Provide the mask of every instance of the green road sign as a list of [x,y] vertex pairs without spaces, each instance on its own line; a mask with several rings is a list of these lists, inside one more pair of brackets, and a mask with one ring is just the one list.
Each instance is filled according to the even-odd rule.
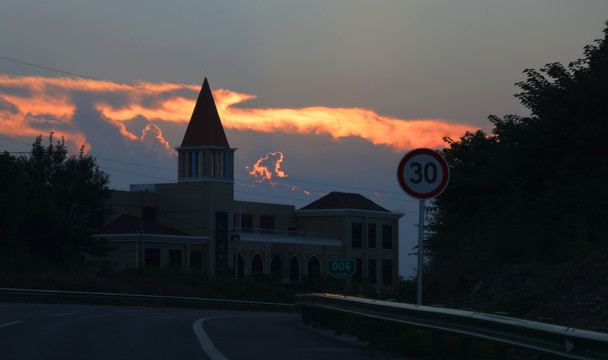
[[327,259],[327,271],[333,278],[338,279],[346,279],[350,278],[355,274],[356,270],[356,259],[346,258],[348,259]]

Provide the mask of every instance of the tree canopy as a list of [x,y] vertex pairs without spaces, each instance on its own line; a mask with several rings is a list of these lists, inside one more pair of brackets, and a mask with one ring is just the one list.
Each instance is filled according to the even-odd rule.
[[28,156],[15,157],[6,152],[0,155],[0,167],[4,170],[0,188],[0,246],[5,254],[15,250],[25,250],[36,256],[55,261],[71,260],[81,253],[100,254],[104,252],[103,243],[92,238],[92,231],[101,225],[105,215],[104,201],[109,197],[109,176],[98,168],[94,157],[85,153],[82,146],[78,155],[69,155],[63,139],[55,142],[51,132],[48,146],[42,145],[42,136],[37,137]]
[[445,139],[449,147],[441,151],[450,166],[450,183],[444,192],[436,198],[430,211],[425,249],[431,274],[438,276],[457,274],[463,276],[506,264],[531,261],[561,262],[575,260],[608,246],[608,189],[608,152],[605,142],[608,137],[608,22],[603,38],[584,48],[584,57],[565,66],[559,63],[548,64],[539,70],[529,69],[524,71],[527,80],[515,84],[522,90],[516,96],[532,115],[525,117],[510,115],[500,117],[493,115],[488,118],[494,127],[490,135],[482,131],[468,132],[458,140]]

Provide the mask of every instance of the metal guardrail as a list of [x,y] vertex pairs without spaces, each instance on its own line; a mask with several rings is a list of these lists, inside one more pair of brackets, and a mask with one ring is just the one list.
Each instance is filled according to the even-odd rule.
[[608,359],[608,334],[559,326],[545,323],[470,311],[407,304],[328,294],[301,294],[296,296],[296,305],[302,309],[303,321],[308,324],[312,322],[322,328],[327,327],[328,313],[333,316],[336,335],[342,334],[345,320],[351,318],[363,318],[387,324],[400,325],[431,331],[434,345],[432,350],[433,358],[438,357],[436,345],[442,334],[450,334],[458,336],[460,340],[461,358],[468,358],[470,350],[470,340],[475,339],[494,344],[495,349],[494,358],[508,359],[508,348],[521,349],[544,356],[571,359]]
[[0,288],[0,301],[4,297],[18,298],[19,297],[27,297],[27,300],[31,302],[40,298],[49,299],[55,299],[58,303],[62,300],[73,299],[85,303],[109,303],[113,304],[126,303],[134,303],[140,305],[150,305],[159,304],[177,306],[187,306],[206,308],[222,308],[275,311],[294,312],[298,309],[292,304],[261,302],[238,300],[231,300],[189,297],[178,297],[172,296],[150,295],[115,293],[46,290],[4,288]]

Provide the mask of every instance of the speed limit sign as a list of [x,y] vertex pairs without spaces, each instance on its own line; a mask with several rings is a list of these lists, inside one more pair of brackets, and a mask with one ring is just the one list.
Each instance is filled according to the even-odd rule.
[[405,192],[416,199],[430,199],[440,194],[445,188],[448,182],[449,176],[449,169],[447,163],[441,155],[433,150],[425,148],[420,148],[411,151],[405,155],[399,164],[397,175],[399,183]]
[[[399,164],[397,174],[399,184],[407,194],[419,200],[418,249],[423,249],[424,236],[425,208],[425,199],[430,199],[440,194],[445,188],[448,182],[449,176],[449,170],[448,165],[444,158],[437,152],[426,148],[420,148],[411,151],[405,155]],[[417,302],[418,306],[422,304],[422,294],[423,252],[418,250]]]

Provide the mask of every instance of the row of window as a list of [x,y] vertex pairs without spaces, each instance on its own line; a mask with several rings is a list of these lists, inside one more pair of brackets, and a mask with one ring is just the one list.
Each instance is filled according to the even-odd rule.
[[[270,265],[270,272],[272,277],[277,281],[281,281],[288,276],[290,282],[296,282],[300,280],[300,270],[299,261],[296,256],[292,256],[290,260],[288,269],[284,269],[281,259],[277,254],[272,259]],[[149,268],[161,268],[161,248],[151,247],[145,247],[145,266]],[[391,259],[383,259],[381,263],[381,281],[383,285],[391,285],[393,280],[393,264]],[[182,249],[168,249],[168,268],[182,268]],[[316,256],[312,256],[308,261],[307,268],[307,277],[312,278],[321,275],[321,264],[319,260]],[[371,284],[377,284],[377,259],[368,259],[367,276]],[[251,260],[251,273],[264,273],[264,262],[261,255],[256,253]],[[201,250],[190,250],[190,267],[194,269],[201,270]],[[361,282],[362,266],[361,258],[356,258],[357,270],[353,277],[354,282]],[[244,276],[244,259],[240,253],[238,256],[238,273],[239,277]],[[288,274],[283,272],[288,271]]]
[[[392,284],[393,280],[393,263],[391,259],[383,259],[382,261],[381,274],[382,278],[381,279],[383,285],[388,285]],[[371,284],[377,284],[377,259],[368,259],[368,278]]]
[[232,171],[233,153],[228,151],[217,151],[203,150],[201,151],[180,151],[178,155],[178,173],[180,178],[197,178],[208,177],[230,179],[233,177]]
[[[240,224],[240,231],[246,233],[252,232],[254,228],[253,219],[253,214],[240,214],[240,223],[238,220],[238,216],[235,212],[233,219],[235,226],[239,227],[238,224]],[[260,223],[259,227],[263,233],[272,233],[275,227],[275,220],[274,216],[266,215],[260,215]]]
[[[144,253],[144,261],[145,267],[152,268],[160,268],[162,265],[161,248],[157,247],[146,247]],[[181,249],[168,249],[168,256],[167,260],[168,262],[167,266],[170,268],[183,268],[183,258]],[[190,250],[190,267],[198,270],[202,270],[201,254],[201,250]]]
[[[360,249],[363,245],[363,224],[360,222],[351,222],[351,245],[353,249]],[[382,224],[381,229],[381,249],[393,249],[393,226],[390,224]],[[368,248],[373,249],[378,248],[377,239],[377,224],[373,223],[368,223],[367,226],[368,230],[367,234]]]
[[[290,259],[288,268],[284,269],[281,258],[277,255],[274,255],[270,263],[270,275],[277,281],[282,281],[286,276],[292,282],[300,281],[300,267],[298,258],[294,256]],[[320,261],[317,257],[313,256],[309,259],[307,266],[307,277],[315,277],[319,275],[321,271]],[[254,254],[251,261],[251,273],[264,273],[264,262],[260,254]],[[240,253],[238,256],[238,273],[239,277],[244,276],[244,259]]]
[[[367,268],[363,270],[362,263],[362,258],[355,258],[356,262],[356,271],[352,278],[355,283],[361,283],[362,279],[362,273],[365,272],[367,273],[367,278],[372,285],[378,284],[378,275],[377,270],[378,260],[373,258],[368,259]],[[381,263],[381,277],[380,281],[382,285],[391,285],[393,281],[393,263],[392,259],[382,259],[380,265]]]

